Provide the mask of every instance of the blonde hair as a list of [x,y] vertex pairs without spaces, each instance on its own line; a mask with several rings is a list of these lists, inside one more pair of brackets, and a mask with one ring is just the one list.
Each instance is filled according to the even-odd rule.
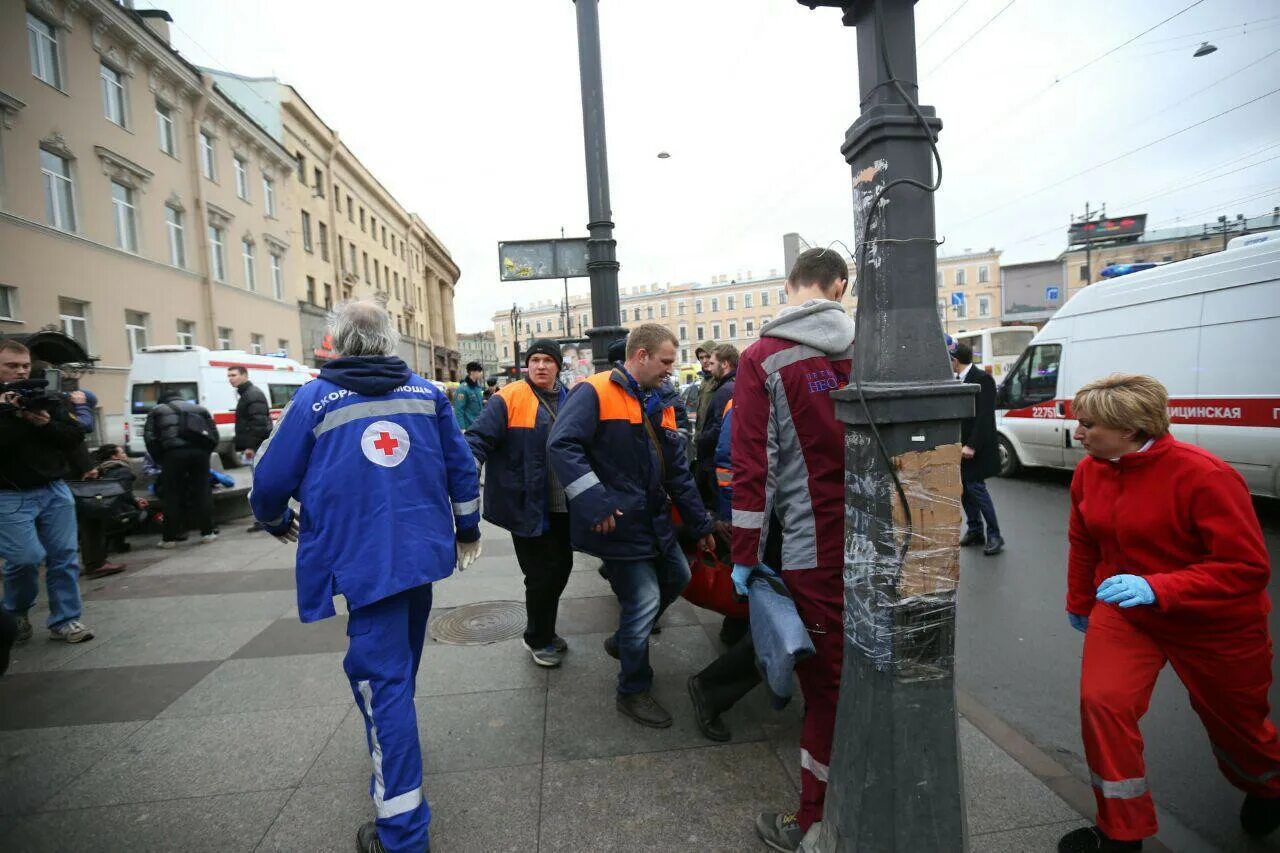
[[643,349],[651,355],[655,354],[662,344],[669,341],[678,347],[678,340],[673,332],[665,326],[651,323],[641,325],[630,331],[627,340],[625,353],[627,358],[633,357],[639,350]]
[[1078,419],[1092,421],[1117,429],[1134,429],[1147,438],[1154,439],[1162,437],[1169,432],[1168,395],[1166,388],[1157,380],[1149,376],[1132,374],[1113,374],[1084,385],[1076,394],[1072,403],[1072,416]]

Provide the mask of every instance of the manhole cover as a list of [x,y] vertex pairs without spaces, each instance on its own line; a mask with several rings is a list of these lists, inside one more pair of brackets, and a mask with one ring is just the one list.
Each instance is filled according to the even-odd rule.
[[514,601],[492,601],[475,603],[454,608],[430,621],[430,634],[434,640],[450,644],[467,645],[487,644],[510,639],[523,634],[526,622],[526,610],[522,603]]

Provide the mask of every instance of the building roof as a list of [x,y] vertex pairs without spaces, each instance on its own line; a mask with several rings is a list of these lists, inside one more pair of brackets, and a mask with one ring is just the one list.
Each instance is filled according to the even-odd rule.
[[[1222,237],[1220,222],[1215,221],[1194,225],[1176,226],[1145,231],[1136,241],[1125,241],[1114,243],[1095,244],[1095,248],[1108,248],[1114,246],[1153,244],[1186,239]],[[1270,213],[1242,219],[1228,219],[1228,236],[1266,229],[1280,227],[1280,207],[1276,207]],[[1085,247],[1064,249],[1063,256],[1070,253],[1085,252]]]

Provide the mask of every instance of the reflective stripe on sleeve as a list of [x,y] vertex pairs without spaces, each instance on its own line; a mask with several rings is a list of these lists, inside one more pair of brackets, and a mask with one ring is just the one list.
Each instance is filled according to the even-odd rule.
[[360,680],[357,685],[364,704],[364,710],[368,718],[374,776],[374,787],[373,798],[378,818],[390,818],[415,810],[422,802],[421,786],[412,790],[385,800],[385,786],[382,763],[383,754],[377,731],[372,704],[372,690],[369,680]]
[[1260,785],[1266,784],[1280,775],[1280,768],[1273,768],[1258,776],[1246,773],[1231,756],[1215,744],[1211,744],[1214,755],[1223,763],[1227,765],[1235,775],[1247,782]]
[[1110,781],[1105,780],[1095,773],[1091,773],[1092,783],[1106,799],[1131,799],[1139,797],[1147,793],[1148,789],[1147,780],[1143,777]]
[[462,502],[452,502],[453,515],[456,517],[474,513],[479,511],[479,497],[473,500]]
[[592,470],[571,483],[565,487],[566,498],[570,500],[575,498],[592,487],[600,483],[598,476]]
[[732,469],[717,468],[716,471],[717,482],[719,486],[730,486],[732,483]]
[[352,404],[328,413],[313,429],[313,434],[317,438],[324,433],[343,425],[362,418],[381,417],[399,414],[422,414],[434,416],[436,412],[435,400],[425,399],[402,398],[397,399],[373,401]]
[[829,770],[828,765],[822,763],[816,760],[811,753],[802,748],[801,751],[801,768],[810,772],[819,780],[824,783],[828,783]]
[[732,511],[732,523],[734,527],[745,529],[753,529],[757,530],[762,528],[764,520],[764,511],[750,511],[734,508]]

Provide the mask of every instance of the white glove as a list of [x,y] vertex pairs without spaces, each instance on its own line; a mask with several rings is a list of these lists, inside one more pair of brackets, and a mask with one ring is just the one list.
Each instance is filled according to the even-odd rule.
[[481,556],[481,542],[478,538],[476,541],[468,543],[459,542],[457,545],[458,555],[458,560],[457,567],[460,572],[465,570]]

